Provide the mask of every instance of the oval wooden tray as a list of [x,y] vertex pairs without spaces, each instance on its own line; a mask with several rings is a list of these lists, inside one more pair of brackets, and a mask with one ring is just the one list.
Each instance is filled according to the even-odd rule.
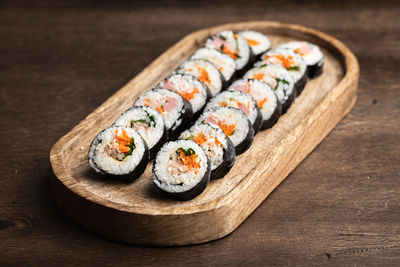
[[[338,40],[324,33],[302,26],[263,21],[227,24],[198,31],[188,35],[155,60],[132,80],[112,96],[53,146],[50,153],[51,164],[55,175],[52,182],[57,202],[69,216],[89,230],[100,235],[111,239],[129,243],[153,245],[179,245],[199,243],[220,238],[234,231],[267,197],[287,176],[322,140],[355,104],[359,72],[358,62],[350,50]],[[237,31],[245,29],[251,29],[267,34],[271,39],[273,46],[289,40],[306,40],[321,46],[326,59],[322,75],[308,82],[302,94],[272,129],[258,133],[252,146],[248,151],[237,157],[235,165],[223,179],[212,181],[201,195],[191,201],[181,202],[166,199],[156,190],[151,177],[151,162],[141,177],[132,183],[126,183],[108,180],[97,176],[90,168],[87,159],[88,146],[98,132],[111,125],[118,115],[130,107],[138,95],[156,85],[160,80],[168,75],[197,49],[202,46],[208,36],[224,29]]]

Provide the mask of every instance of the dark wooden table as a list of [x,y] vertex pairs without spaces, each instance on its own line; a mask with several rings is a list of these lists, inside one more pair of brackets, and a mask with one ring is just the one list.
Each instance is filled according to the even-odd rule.
[[[104,265],[326,265],[400,265],[400,88],[399,84],[400,54],[400,6],[398,2],[370,1],[365,3],[328,1],[308,1],[299,5],[292,1],[245,1],[237,2],[216,0],[209,4],[204,1],[164,2],[110,2],[100,1],[76,2],[0,2],[0,247],[0,265]],[[361,70],[357,104],[352,111],[314,151],[235,232],[223,239],[204,244],[174,248],[159,248],[130,246],[102,239],[84,230],[59,211],[53,198],[49,180],[53,174],[49,162],[49,150],[56,141],[161,53],[188,33],[206,27],[223,23],[249,20],[273,20],[313,27],[337,37],[350,47],[359,59]]]

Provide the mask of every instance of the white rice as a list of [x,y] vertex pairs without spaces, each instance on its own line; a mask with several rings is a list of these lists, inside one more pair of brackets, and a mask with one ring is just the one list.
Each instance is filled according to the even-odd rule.
[[[207,85],[212,95],[214,96],[220,92],[222,88],[221,74],[215,65],[208,61],[199,59],[192,60],[188,60],[184,62],[177,68],[176,73],[182,73],[180,74],[186,73],[194,75]],[[204,69],[207,73],[209,81],[201,78],[201,70]]]
[[[275,64],[280,65],[288,70],[292,77],[295,82],[299,81],[305,74],[307,69],[307,65],[304,59],[298,54],[289,48],[284,48],[282,47],[280,48],[273,49],[263,54],[261,57],[262,62],[258,62],[255,66],[258,67],[266,63],[269,64]],[[292,61],[294,63],[290,66],[285,67],[282,61],[275,57],[273,57],[279,55],[283,57]]]
[[209,101],[204,110],[208,110],[213,107],[220,106],[224,106],[221,104],[225,104],[228,107],[236,108],[242,110],[245,114],[253,125],[257,117],[257,105],[254,99],[248,94],[242,92],[234,91],[224,91],[213,98]]
[[[224,149],[227,149],[227,143],[226,136],[222,130],[218,127],[214,126],[210,124],[198,124],[193,126],[188,130],[184,131],[179,138],[186,140],[192,140],[202,133],[205,137],[208,140],[200,145],[203,149],[210,160],[211,168],[212,171],[219,167],[223,162],[224,153]],[[220,145],[215,144],[217,139]]]
[[241,69],[248,63],[250,55],[250,48],[245,38],[240,35],[236,35],[231,31],[223,31],[218,33],[210,38],[206,40],[205,46],[207,47],[216,49],[222,51],[222,47],[220,42],[215,42],[215,38],[219,38],[223,41],[223,46],[224,46],[233,52],[237,52],[239,56],[235,59],[236,69],[239,70]]
[[[110,174],[117,175],[121,175],[128,174],[134,171],[137,166],[141,161],[144,155],[145,150],[145,146],[144,141],[141,137],[138,132],[131,128],[123,126],[113,126],[104,130],[97,135],[92,144],[89,151],[89,162],[92,168],[99,172],[103,171]],[[115,140],[116,136],[122,134],[122,130],[126,132],[127,136],[134,139],[135,148],[131,155],[127,156],[121,161],[118,160],[111,157],[106,154],[105,149],[107,145],[113,143]]]
[[[189,140],[176,140],[178,141],[168,142],[162,147],[158,153],[154,163],[154,172],[156,176],[154,178],[154,182],[157,186],[163,190],[171,193],[175,193],[184,192],[189,190],[197,185],[203,178],[206,173],[208,164],[208,160],[206,154],[200,146],[194,142]],[[199,172],[196,174],[192,171],[177,175],[171,174],[169,167],[169,161],[171,154],[176,153],[175,151],[180,148],[186,149],[192,148],[198,156],[198,162],[200,166]]]
[[[141,127],[137,129],[138,133],[142,136],[146,143],[149,149],[153,148],[158,142],[162,137],[164,133],[164,122],[161,114],[157,111],[151,108],[142,106],[144,107],[132,107],[128,110],[120,115],[114,123],[113,125],[122,125],[127,127],[131,127],[131,126],[134,121],[143,120],[152,124],[147,128]],[[154,126],[149,116],[153,116],[155,125]]]
[[[163,88],[175,91],[188,101],[192,105],[193,113],[195,113],[203,108],[206,103],[207,99],[207,89],[205,85],[198,80],[195,76],[188,74],[172,74],[172,75],[163,80],[158,86],[159,88]],[[193,93],[197,88],[198,92],[193,94],[193,99],[184,95],[187,94]]]
[[145,92],[135,101],[134,106],[147,106],[145,99],[147,99],[151,102],[149,107],[156,109],[156,107],[160,107],[168,99],[172,100],[173,98],[177,103],[177,107],[169,111],[165,111],[161,114],[164,120],[165,126],[169,130],[179,118],[184,107],[183,99],[180,95],[176,93],[166,89],[156,88],[158,89],[153,89]]
[[310,51],[308,53],[300,54],[303,58],[308,66],[314,65],[322,60],[323,60],[323,54],[318,46],[307,42],[293,41],[286,43],[279,46],[280,47],[288,48],[295,51],[295,53],[297,49],[300,49],[300,52],[302,47],[308,47]]
[[268,37],[265,35],[258,32],[249,30],[246,30],[239,33],[242,36],[247,40],[254,40],[258,42],[258,44],[257,45],[253,45],[249,44],[253,52],[253,54],[257,56],[266,51],[271,47],[271,43]]
[[266,83],[262,81],[258,80],[251,79],[251,80],[246,79],[242,79],[236,81],[230,86],[228,90],[234,90],[248,93],[254,98],[257,103],[261,103],[264,99],[268,99],[262,105],[258,104],[258,107],[263,117],[263,120],[268,120],[274,112],[278,104],[278,100],[272,88]]
[[279,65],[271,64],[264,64],[264,65],[249,70],[243,77],[249,79],[254,79],[255,75],[259,75],[259,74],[263,75],[262,80],[268,84],[275,92],[279,100],[282,104],[285,103],[292,94],[294,89],[294,82],[291,76],[287,70]]
[[[223,107],[213,107],[202,114],[196,122],[196,124],[200,124],[205,123],[213,124],[219,126],[217,122],[227,125],[234,125],[234,131],[231,135],[227,135],[230,139],[235,147],[237,146],[247,137],[249,130],[248,120],[245,114],[240,110],[235,108]],[[209,121],[210,117],[213,121]]]
[[216,66],[218,70],[222,73],[226,81],[229,81],[230,79],[233,75],[235,71],[236,65],[234,60],[229,56],[215,49],[209,48],[200,48],[192,55],[190,59],[200,59],[207,60]]

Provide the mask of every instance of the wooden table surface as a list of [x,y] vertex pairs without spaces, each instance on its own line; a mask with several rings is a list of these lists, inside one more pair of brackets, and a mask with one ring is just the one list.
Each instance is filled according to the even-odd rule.
[[[0,265],[175,265],[396,265],[400,264],[400,90],[398,78],[400,66],[400,6],[398,2],[374,1],[365,2],[309,1],[299,5],[292,1],[245,1],[237,2],[216,0],[209,4],[204,1],[126,2],[89,1],[85,2],[0,2],[0,230]],[[205,244],[173,248],[138,247],[105,240],[86,231],[66,217],[55,204],[49,181],[53,174],[49,162],[49,150],[55,142],[160,54],[188,33],[205,27],[231,22],[250,20],[273,20],[313,27],[336,37],[349,46],[359,59],[361,70],[357,103],[353,110],[237,230],[225,238]]]

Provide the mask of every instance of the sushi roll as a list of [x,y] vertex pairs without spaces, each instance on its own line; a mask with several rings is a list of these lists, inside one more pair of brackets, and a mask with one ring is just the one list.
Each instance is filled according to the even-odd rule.
[[322,72],[324,61],[324,56],[320,48],[316,45],[312,44],[308,42],[293,41],[280,45],[279,47],[289,48],[293,50],[301,56],[302,56],[305,61],[307,65],[308,78],[314,78],[320,75]]
[[193,118],[192,108],[190,104],[177,93],[174,92],[167,89],[157,88],[147,91],[138,97],[134,103],[134,106],[144,106],[152,108],[158,111],[162,116],[164,120],[165,126],[167,128],[169,141],[177,138],[181,132],[190,126]]
[[239,32],[239,35],[243,36],[247,41],[255,57],[255,60],[259,60],[261,55],[269,50],[271,46],[271,43],[268,37],[262,33],[250,30],[247,30]]
[[236,77],[240,77],[251,67],[253,60],[254,56],[251,50],[249,45],[244,37],[238,34],[231,31],[222,31],[208,38],[205,43],[205,47],[216,49],[228,55],[235,61]]
[[113,125],[120,125],[132,128],[136,130],[142,137],[145,141],[150,151],[150,158],[153,159],[160,148],[168,139],[167,132],[162,115],[156,110],[145,106],[140,107],[135,105],[120,115],[116,120]]
[[190,74],[195,76],[203,83],[207,86],[213,97],[217,94],[222,90],[225,80],[222,74],[215,65],[208,61],[199,59],[195,59],[191,60],[188,60],[182,63],[175,71],[175,73],[182,74]]
[[233,78],[233,74],[235,73],[235,66],[236,68],[235,62],[232,58],[224,53],[223,53],[216,49],[208,48],[200,48],[189,58],[192,59],[201,59],[206,60],[210,62],[216,66],[217,68],[222,74],[227,84],[229,84]]
[[102,131],[95,137],[90,146],[88,154],[89,165],[98,173],[120,180],[127,181],[132,181],[140,176],[145,171],[149,158],[149,151],[146,143],[137,131],[129,127],[123,126],[112,126]]
[[194,118],[197,118],[200,114],[209,98],[211,98],[211,94],[209,90],[206,85],[199,81],[195,76],[188,74],[172,74],[172,75],[163,80],[158,86],[160,88],[164,88],[175,92],[182,96],[183,98],[191,104]]
[[236,156],[244,152],[250,147],[253,142],[254,138],[254,131],[250,121],[244,113],[240,110],[235,108],[225,107],[213,107],[202,114],[196,122],[196,124],[202,124],[207,123],[219,126],[229,138],[232,142],[235,147]]
[[214,107],[220,106],[236,108],[244,112],[251,123],[255,134],[259,131],[262,121],[262,116],[260,111],[257,107],[256,101],[249,94],[237,91],[224,91],[216,96],[210,100],[206,106],[205,110],[208,110]]
[[236,81],[230,86],[228,90],[234,90],[243,92],[251,95],[257,103],[258,108],[261,112],[262,118],[261,130],[267,129],[271,127],[276,123],[279,118],[281,114],[281,104],[278,99],[272,88],[266,83],[259,80],[251,79],[241,79]]
[[255,79],[263,81],[267,83],[275,92],[279,100],[282,105],[282,115],[286,112],[292,103],[295,99],[296,95],[294,88],[294,83],[292,78],[288,71],[284,68],[279,65],[271,64],[264,64],[248,71],[244,76],[244,78],[251,79]]
[[227,174],[234,164],[236,155],[234,146],[230,139],[226,136],[222,129],[217,126],[209,124],[198,124],[193,126],[188,130],[184,131],[180,136],[180,139],[187,140],[193,140],[202,147],[210,161],[211,167],[211,179],[217,179],[221,178],[226,174]]
[[194,198],[203,192],[207,185],[210,179],[211,166],[206,154],[202,148],[196,143],[190,140],[176,140],[178,141],[167,142],[159,151],[153,164],[153,180],[157,187],[172,199],[181,200],[189,200]]
[[296,94],[298,97],[304,88],[308,78],[307,73],[307,65],[303,58],[298,54],[292,50],[287,48],[278,48],[267,51],[269,52],[264,53],[261,57],[262,62],[260,62],[255,66],[260,66],[264,64],[275,64],[280,65],[288,71],[292,77],[295,83]]

